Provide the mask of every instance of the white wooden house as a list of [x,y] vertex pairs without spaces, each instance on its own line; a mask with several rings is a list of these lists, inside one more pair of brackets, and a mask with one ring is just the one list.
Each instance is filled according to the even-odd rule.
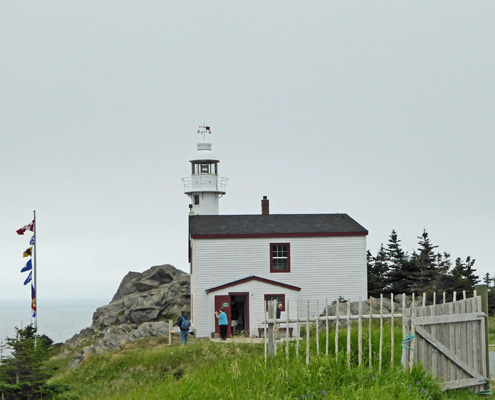
[[298,299],[305,304],[307,299],[334,299],[340,296],[352,299],[367,298],[366,241],[367,230],[345,214],[279,215],[261,214],[257,215],[193,215],[189,216],[192,318],[199,337],[209,336],[218,329],[214,315],[214,310],[224,306],[230,321],[237,320],[237,329],[257,336],[260,323],[264,318],[264,301],[277,298],[284,306],[289,299],[292,313]]
[[217,185],[226,178],[218,178],[218,159],[211,153],[211,143],[201,142],[192,161],[192,177],[185,179],[185,193],[193,199],[189,220],[189,258],[191,271],[191,309],[192,319],[198,337],[210,337],[219,331],[215,310],[223,307],[229,319],[229,331],[245,332],[252,336],[258,336],[265,313],[265,301],[276,299],[283,304],[282,313],[289,301],[292,317],[297,303],[306,304],[307,299],[312,300],[310,314],[316,314],[315,300],[328,298],[330,302],[339,296],[353,300],[367,297],[367,275],[366,242],[367,230],[346,214],[270,214],[268,200],[265,196],[262,202],[262,213],[258,215],[218,215],[218,198],[226,192]]

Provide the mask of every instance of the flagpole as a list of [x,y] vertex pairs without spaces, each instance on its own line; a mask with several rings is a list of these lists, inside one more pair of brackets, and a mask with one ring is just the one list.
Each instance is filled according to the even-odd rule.
[[37,278],[37,268],[36,266],[37,262],[36,247],[37,249],[36,227],[37,223],[36,218],[36,210],[33,211],[34,219],[33,235],[34,237],[34,251],[33,256],[34,254],[33,261],[34,279],[35,301],[36,306],[35,317],[35,328],[37,328],[38,312],[38,299]]

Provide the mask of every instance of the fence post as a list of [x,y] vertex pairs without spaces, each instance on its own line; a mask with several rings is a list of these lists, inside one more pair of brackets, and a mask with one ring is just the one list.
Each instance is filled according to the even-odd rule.
[[383,341],[383,295],[381,292],[380,297],[380,332],[379,351],[379,369],[381,372],[382,366],[382,361]]
[[316,307],[317,311],[316,316],[316,351],[318,356],[319,354],[319,302],[317,299],[316,303]]
[[[489,379],[490,375],[489,354],[488,331],[488,285],[484,284],[485,285],[475,285],[475,289],[477,294],[481,295],[482,312],[486,314],[485,333],[486,363],[486,370]],[[486,383],[484,389],[489,390],[490,388],[490,383]]]
[[267,347],[268,340],[267,339],[267,318],[268,302],[266,301],[264,301],[264,320],[263,331],[264,335],[263,336],[265,360],[265,365],[267,361],[268,348]]
[[337,298],[336,309],[336,314],[335,333],[335,353],[336,357],[338,357],[339,343],[338,339],[339,329],[339,322],[340,324],[339,317],[340,301],[340,297]]
[[391,297],[391,363],[393,366],[394,362],[394,315],[395,310],[394,305],[394,296],[392,292]]
[[307,299],[307,312],[306,331],[306,364],[309,365],[309,361],[310,341],[310,328],[309,324],[310,320],[310,315],[309,317],[310,312],[309,299]]
[[267,335],[268,341],[268,355],[273,356],[275,355],[275,346],[274,335],[275,325],[274,320],[276,316],[275,310],[276,306],[276,301],[268,301],[268,331]]
[[172,331],[173,327],[173,320],[169,320],[169,346],[171,346],[173,342],[173,335]]
[[299,307],[299,303],[300,301],[298,297],[296,306],[297,320],[296,325],[297,329],[296,346],[296,359],[300,358],[299,357],[299,350],[300,332],[300,323],[299,314],[300,316]]
[[358,312],[359,313],[358,320],[358,365],[361,366],[362,360],[363,351],[362,334],[362,297],[359,297],[359,301]]
[[[369,367],[371,370],[372,366],[372,304],[370,300],[369,305]],[[370,299],[371,301],[371,296]]]
[[286,355],[287,361],[289,358],[289,340],[290,328],[289,319],[290,321],[289,314],[289,299],[287,299],[286,304],[286,339]]
[[350,368],[351,354],[351,321],[350,317],[351,312],[350,305],[351,302],[350,299],[347,299],[347,360],[348,368]]
[[329,343],[328,339],[329,333],[329,328],[328,311],[328,298],[326,298],[326,308],[325,306],[326,312],[326,350],[326,354],[328,357],[329,349]]

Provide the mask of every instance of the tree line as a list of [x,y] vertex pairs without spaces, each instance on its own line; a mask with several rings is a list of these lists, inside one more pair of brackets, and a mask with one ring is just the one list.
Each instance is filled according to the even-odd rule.
[[[464,259],[457,257],[454,261],[449,253],[436,251],[438,247],[432,243],[426,230],[419,236],[418,247],[410,254],[402,249],[401,242],[396,231],[392,230],[387,245],[382,245],[375,256],[368,250],[367,262],[368,266],[368,292],[370,296],[378,297],[381,293],[387,294],[392,293],[423,293],[465,291],[472,295],[474,287],[480,280],[474,268],[475,260],[468,256]],[[493,283],[493,279],[487,274],[488,283]]]

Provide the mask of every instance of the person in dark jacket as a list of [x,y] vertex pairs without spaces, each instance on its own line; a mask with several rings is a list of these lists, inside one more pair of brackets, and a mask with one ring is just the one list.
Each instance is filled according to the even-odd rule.
[[187,345],[188,341],[190,324],[187,314],[185,311],[181,311],[181,315],[178,320],[176,324],[180,328],[181,342],[182,344]]

